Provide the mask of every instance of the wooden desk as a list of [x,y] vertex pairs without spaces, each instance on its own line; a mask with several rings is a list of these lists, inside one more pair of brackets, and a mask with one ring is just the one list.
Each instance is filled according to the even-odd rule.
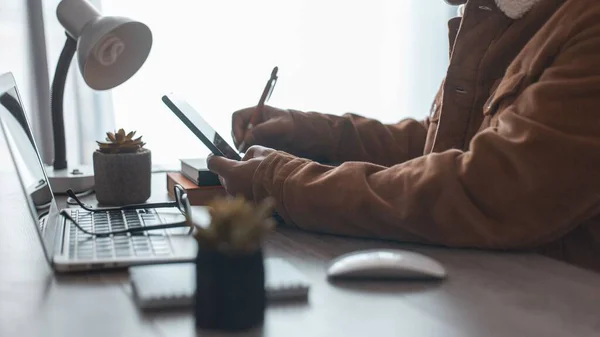
[[[287,258],[308,275],[312,282],[308,304],[273,305],[268,308],[265,326],[257,335],[272,336],[462,336],[600,336],[600,276],[589,272],[535,255],[506,254],[405,246],[398,246],[427,253],[442,262],[449,269],[449,279],[440,283],[400,282],[358,282],[335,285],[328,283],[324,276],[324,268],[328,260],[337,255],[357,249],[395,246],[374,241],[353,240],[312,234],[291,230],[282,230],[270,237],[267,246],[267,255]],[[24,206],[24,199],[9,157],[0,151],[0,267],[0,337],[17,336],[127,336],[196,336],[193,319],[189,312],[181,311],[147,314],[139,311],[133,301],[126,271],[62,276],[54,275],[45,260],[35,232]],[[164,175],[156,175],[154,200],[164,198]]]

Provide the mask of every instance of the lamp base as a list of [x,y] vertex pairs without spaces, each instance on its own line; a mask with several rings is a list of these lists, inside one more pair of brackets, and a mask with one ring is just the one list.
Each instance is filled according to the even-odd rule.
[[71,189],[76,193],[84,192],[93,189],[95,185],[93,165],[69,165],[66,169],[56,170],[52,166],[48,166],[46,170],[49,182],[54,193],[59,194],[65,194],[67,190]]

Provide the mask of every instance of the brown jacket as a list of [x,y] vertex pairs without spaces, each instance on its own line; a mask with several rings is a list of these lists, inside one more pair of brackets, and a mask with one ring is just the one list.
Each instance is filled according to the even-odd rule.
[[[450,62],[445,79],[433,104],[430,117],[423,121],[408,119],[389,125],[353,114],[338,116],[309,112],[292,112],[298,134],[282,150],[269,155],[256,172],[253,189],[256,201],[270,195],[276,198],[278,212],[288,224],[309,230],[347,235],[450,246],[492,249],[531,249],[583,266],[600,270],[600,0],[454,0],[449,3],[466,2],[463,15],[449,20]],[[512,2],[536,4],[524,13],[509,12]],[[338,166],[324,165],[312,160],[343,163]]]

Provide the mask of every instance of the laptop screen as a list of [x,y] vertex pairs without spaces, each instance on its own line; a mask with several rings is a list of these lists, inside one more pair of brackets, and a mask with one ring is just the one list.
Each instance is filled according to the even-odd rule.
[[57,206],[42,163],[20,98],[12,74],[0,75],[0,123],[26,198],[31,215],[43,244],[46,256],[50,262],[53,254],[60,223]]

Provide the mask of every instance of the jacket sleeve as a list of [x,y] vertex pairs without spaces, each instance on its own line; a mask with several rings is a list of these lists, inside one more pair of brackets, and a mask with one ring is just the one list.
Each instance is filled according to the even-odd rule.
[[290,110],[293,116],[296,133],[292,138],[292,142],[283,150],[298,156],[307,158],[322,162],[337,163],[348,161],[364,161],[389,166],[409,160],[423,154],[427,130],[427,122],[408,118],[394,124],[387,124],[355,114],[347,114],[339,116],[314,112],[302,112],[294,110]]
[[254,196],[259,199],[271,194],[277,201],[277,210],[287,223],[310,230],[347,235],[391,239],[459,247],[492,248],[496,249],[529,248],[555,241],[579,224],[600,212],[600,49],[600,24],[594,23],[593,27],[576,32],[535,83],[528,86],[513,102],[498,112],[498,124],[485,130],[473,138],[467,151],[453,150],[426,155],[391,167],[350,161],[334,168],[278,152],[270,154],[258,169],[254,186]]

